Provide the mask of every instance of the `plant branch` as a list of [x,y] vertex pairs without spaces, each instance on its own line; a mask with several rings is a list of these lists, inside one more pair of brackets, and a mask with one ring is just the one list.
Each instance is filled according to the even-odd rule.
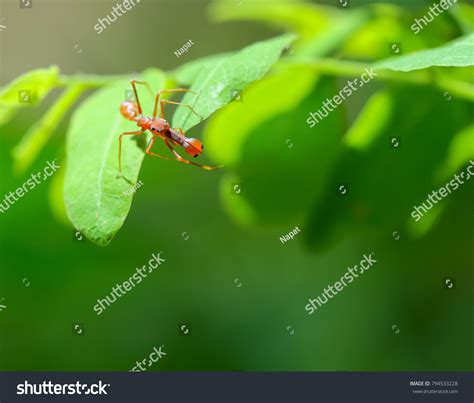
[[393,71],[388,69],[378,69],[369,64],[358,62],[341,60],[329,58],[310,59],[298,58],[282,60],[281,63],[286,63],[292,65],[310,66],[324,74],[346,77],[359,77],[366,72],[366,69],[372,69],[377,74],[374,79],[404,83],[414,85],[432,85],[443,91],[449,92],[453,96],[462,98],[470,101],[474,101],[474,86],[467,82],[450,78],[444,75],[438,74],[432,74],[431,71],[425,70],[406,72]]

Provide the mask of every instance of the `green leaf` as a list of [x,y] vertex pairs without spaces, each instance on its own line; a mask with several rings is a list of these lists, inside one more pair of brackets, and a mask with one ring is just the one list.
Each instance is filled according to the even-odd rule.
[[[295,38],[295,34],[288,34],[250,45],[234,55],[228,57],[204,69],[190,88],[197,94],[187,93],[182,102],[193,106],[197,113],[204,119],[208,117],[213,113],[230,102],[235,98],[235,93],[239,93],[249,84],[263,77],[279,58],[283,50],[289,46]],[[201,118],[195,115],[187,108],[180,106],[173,117],[173,127],[181,128],[185,131],[201,122]]]
[[76,85],[67,89],[44,116],[35,125],[31,127],[27,133],[22,139],[20,143],[13,151],[14,168],[16,172],[22,173],[32,164],[42,149],[56,129],[63,117],[84,91],[83,85]]
[[[106,246],[123,224],[128,214],[133,196],[133,192],[126,192],[136,183],[144,155],[144,149],[147,139],[146,135],[124,137],[122,153],[123,177],[118,178],[118,136],[125,131],[135,131],[140,129],[135,124],[124,119],[119,111],[120,104],[124,99],[125,91],[132,89],[129,81],[121,80],[98,91],[80,106],[74,114],[67,137],[67,154],[64,196],[68,215],[75,228],[96,244]],[[167,83],[163,72],[156,70],[147,70],[140,79],[147,81],[155,92],[165,88]],[[139,98],[145,113],[151,114],[155,98],[144,87],[138,86]]]
[[230,52],[228,53],[223,53],[209,56],[197,59],[183,65],[179,67],[174,71],[171,74],[179,84],[191,85],[203,69],[220,61],[225,58],[229,57],[231,55],[235,53]]
[[447,44],[437,48],[425,50],[402,56],[392,58],[376,63],[374,67],[408,72],[409,71],[423,69],[434,66],[453,67],[474,66],[474,34],[470,34],[457,39]]
[[31,71],[19,77],[0,91],[0,106],[17,108],[24,107],[36,104],[42,101],[49,93],[53,89],[59,84],[59,70],[57,66],[52,66],[46,69],[39,69]]

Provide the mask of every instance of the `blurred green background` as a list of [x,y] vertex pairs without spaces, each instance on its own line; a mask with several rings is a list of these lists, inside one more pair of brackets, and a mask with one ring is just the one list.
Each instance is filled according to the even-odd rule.
[[[146,158],[140,176],[143,186],[137,191],[130,215],[110,246],[102,248],[87,242],[73,242],[73,228],[60,221],[49,205],[51,180],[35,188],[0,217],[0,299],[7,308],[0,312],[0,370],[128,370],[162,344],[167,355],[149,370],[299,370],[340,371],[365,370],[473,370],[473,183],[467,183],[444,201],[440,212],[430,211],[415,230],[407,225],[413,205],[420,205],[428,193],[441,186],[474,155],[463,156],[452,171],[445,169],[455,136],[472,122],[472,103],[458,98],[448,102],[442,92],[430,87],[374,82],[351,97],[350,101],[321,123],[317,133],[305,124],[307,113],[318,109],[323,99],[337,93],[348,78],[317,77],[294,66],[288,90],[300,82],[305,96],[254,127],[240,150],[238,162],[221,171],[208,172],[160,159]],[[0,85],[29,70],[57,63],[63,73],[121,74],[141,71],[151,66],[169,70],[199,57],[238,49],[296,26],[270,12],[293,1],[263,1],[268,17],[238,16],[228,2],[219,2],[211,13],[207,1],[144,1],[98,36],[93,29],[97,19],[108,14],[115,1],[37,1],[31,10],[21,10],[14,0],[2,3],[1,14],[8,28],[0,34]],[[405,52],[437,46],[463,34],[452,14],[443,15],[420,38],[409,31],[412,20],[426,12],[426,2],[399,2],[371,14],[342,40],[342,45],[328,50],[333,57],[368,60],[389,58],[389,42],[401,42]],[[29,172],[20,176],[13,174],[11,151],[29,127],[50,106],[54,93],[45,105],[19,113],[9,124],[0,127],[0,197],[22,185],[31,173],[43,168],[46,160],[63,159],[67,118]],[[372,95],[380,90],[390,92],[390,114],[368,150],[357,150],[344,145],[344,135]],[[373,252],[378,261],[374,268],[309,317],[304,309],[308,299],[316,297],[366,254]],[[220,150],[213,131],[224,128],[237,131],[240,120],[229,122],[227,112],[247,120],[259,92],[258,83],[245,93],[242,104],[233,104],[191,132],[198,137],[206,130],[213,158]],[[93,305],[161,250],[166,262],[151,276],[97,317]],[[324,29],[304,23],[308,36],[332,32],[334,21],[318,10]],[[298,225],[303,232],[284,245],[278,239]],[[196,44],[178,60],[173,52],[190,39]],[[231,194],[231,182],[243,183],[245,197]],[[403,146],[397,151],[389,147],[390,136],[401,136]],[[472,76],[472,69],[448,69],[450,76]],[[85,336],[74,335],[73,324],[84,324]],[[338,195],[338,183],[348,185],[348,197]],[[285,88],[279,88],[278,101],[287,102]],[[192,329],[188,336],[179,333],[181,323]],[[446,289],[445,278],[453,278],[455,289]],[[370,121],[382,120],[383,111],[377,110]],[[216,11],[220,5],[230,12],[230,18]],[[361,1],[350,5],[366,10]],[[218,138],[225,144],[227,130]]]

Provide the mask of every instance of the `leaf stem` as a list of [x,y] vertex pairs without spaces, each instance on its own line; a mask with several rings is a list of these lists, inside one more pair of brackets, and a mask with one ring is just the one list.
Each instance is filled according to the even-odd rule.
[[84,86],[80,84],[76,84],[67,88],[64,92],[43,117],[40,121],[35,124],[20,141],[13,151],[14,166],[16,172],[21,173],[25,171],[34,161],[42,149],[58,126],[62,118],[79,98],[85,90]]
[[82,85],[85,89],[99,88],[117,81],[123,79],[127,79],[132,75],[104,75],[106,76],[94,75],[79,74],[67,76],[62,75],[59,80],[59,87],[68,87],[78,85]]

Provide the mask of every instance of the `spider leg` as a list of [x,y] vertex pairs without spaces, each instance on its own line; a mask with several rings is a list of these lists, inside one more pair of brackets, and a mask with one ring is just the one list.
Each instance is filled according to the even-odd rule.
[[223,166],[211,166],[198,164],[183,158],[178,154],[170,144],[168,140],[169,139],[164,139],[165,143],[170,150],[172,151],[175,156],[177,161],[187,164],[194,165],[206,170],[213,170],[221,168]]
[[142,114],[142,110],[140,102],[138,97],[138,93],[136,88],[136,84],[138,84],[143,85],[147,87],[151,94],[153,94],[153,93],[148,83],[143,81],[131,80],[131,85],[132,85],[135,96],[136,102],[137,100],[138,111],[140,115]]
[[160,103],[161,115],[164,116],[164,104],[168,104],[181,105],[181,106],[189,108],[190,110],[191,111],[202,120],[203,120],[203,117],[195,111],[191,105],[187,104],[185,104],[173,101],[165,100],[160,100]]
[[152,151],[151,153],[151,148],[152,148],[155,142],[157,137],[154,136],[149,143],[147,148],[145,152],[146,152],[146,154],[164,159],[169,160],[171,159],[168,157],[153,153]]
[[119,169],[119,173],[118,178],[122,176],[122,163],[121,159],[122,155],[122,138],[123,136],[136,135],[140,135],[144,133],[144,130],[139,130],[141,131],[126,132],[122,133],[119,137],[119,149],[118,153]]
[[[157,116],[158,108],[158,104],[160,101],[160,96],[163,94],[167,93],[186,92],[190,92],[196,94],[196,92],[186,89],[178,88],[180,89],[176,89],[164,90],[160,91],[156,94],[154,110],[153,116],[154,118]],[[164,109],[162,104],[160,102],[160,108],[161,118],[164,119]]]

